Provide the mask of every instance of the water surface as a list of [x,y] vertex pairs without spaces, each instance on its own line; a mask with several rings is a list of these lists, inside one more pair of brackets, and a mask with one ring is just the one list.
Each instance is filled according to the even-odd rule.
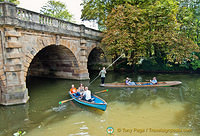
[[[154,74],[138,75],[127,73],[120,73],[108,72],[106,79],[106,82],[123,82],[127,75],[134,81],[143,81],[151,79],[154,75],[161,81],[171,80],[169,81],[177,80],[183,82],[181,86],[166,88],[109,88],[109,91],[98,95],[109,103],[106,112],[84,106],[73,101],[68,102],[62,105],[57,104],[59,101],[70,98],[68,94],[71,84],[75,84],[76,87],[81,83],[88,85],[90,81],[59,80],[61,79],[32,78],[28,79],[27,85],[29,89],[30,100],[27,104],[14,106],[0,106],[0,135],[5,136],[9,136],[18,131],[19,130],[26,131],[26,136],[42,136],[46,135],[51,136],[61,136],[65,135],[74,136],[80,135],[89,136],[95,136],[110,135],[106,131],[108,127],[112,127],[115,132],[111,135],[121,136],[128,136],[132,135],[137,136],[197,136],[200,131],[200,90],[200,76],[195,74]],[[100,91],[108,88],[106,88],[99,87],[100,79],[98,79],[90,85],[89,88],[92,92]],[[90,73],[91,79],[95,78],[97,73]]]

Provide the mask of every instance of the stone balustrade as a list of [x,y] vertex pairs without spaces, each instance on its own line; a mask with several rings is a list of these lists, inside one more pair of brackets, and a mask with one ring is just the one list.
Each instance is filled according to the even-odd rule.
[[29,29],[47,32],[62,34],[66,34],[72,36],[78,37],[82,37],[88,39],[92,38],[93,39],[97,39],[97,40],[101,39],[101,33],[100,31],[85,27],[84,25],[80,25],[62,20],[31,11],[26,9],[20,8],[15,5],[11,3],[5,2],[1,2],[0,5],[0,25],[4,25],[6,24],[11,25],[15,25],[21,27],[25,29]]

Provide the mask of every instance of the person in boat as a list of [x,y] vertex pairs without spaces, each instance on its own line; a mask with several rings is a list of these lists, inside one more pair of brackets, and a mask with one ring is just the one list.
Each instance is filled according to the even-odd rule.
[[78,89],[77,90],[77,96],[82,96],[85,89],[84,88],[83,84],[81,83]]
[[77,91],[77,90],[74,86],[74,84],[72,84],[72,88],[70,90],[71,94],[75,95]]
[[75,95],[77,97],[81,96],[80,87],[79,87],[76,92]]
[[103,68],[100,72],[99,74],[101,77],[101,84],[104,85],[105,78],[106,70],[104,66]]
[[72,88],[70,90],[71,94],[76,97],[79,97],[81,95],[80,90],[81,89],[76,89],[72,83]]
[[89,88],[87,87],[85,87],[85,91],[84,91],[82,96],[82,100],[85,100],[89,102],[92,102],[91,91],[87,89]]
[[157,84],[157,80],[156,77],[153,77],[153,80],[150,80],[150,83],[142,84],[143,85],[153,85]]
[[157,84],[157,80],[156,77],[153,77],[153,80],[150,80],[150,82],[152,85]]
[[84,87],[82,83],[81,83],[79,87],[80,91],[80,92],[84,92]]
[[125,81],[125,84],[128,85],[130,84],[128,84],[129,82],[129,78],[127,77]]
[[132,81],[127,77],[125,82],[127,86],[128,85],[138,85],[134,82],[130,82]]

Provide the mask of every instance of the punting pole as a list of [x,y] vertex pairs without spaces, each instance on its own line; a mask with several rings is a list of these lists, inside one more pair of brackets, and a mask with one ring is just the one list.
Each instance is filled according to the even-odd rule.
[[[121,54],[120,58],[119,56],[114,62],[113,60],[113,63],[109,65],[106,69],[106,70],[110,67],[123,56],[126,54]],[[101,75],[97,74],[99,75],[93,80],[89,83],[88,87]]]

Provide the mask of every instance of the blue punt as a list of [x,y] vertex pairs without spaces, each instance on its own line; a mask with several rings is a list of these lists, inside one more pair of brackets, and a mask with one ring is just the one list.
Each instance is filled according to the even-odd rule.
[[92,97],[93,101],[91,102],[90,102],[83,100],[78,100],[80,99],[76,97],[70,93],[70,92],[69,90],[69,94],[71,98],[72,96],[73,100],[77,101],[77,102],[87,106],[92,107],[105,111],[107,106],[107,103],[101,98],[95,95],[92,95]]

